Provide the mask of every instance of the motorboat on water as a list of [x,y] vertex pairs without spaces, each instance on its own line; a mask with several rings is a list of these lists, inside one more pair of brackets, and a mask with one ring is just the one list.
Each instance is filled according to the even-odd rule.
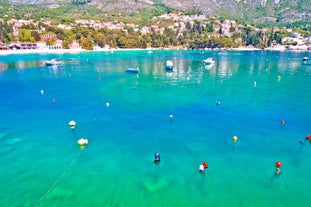
[[61,61],[59,61],[55,59],[50,59],[52,60],[45,61],[45,65],[48,66],[62,65],[64,63]]
[[202,61],[205,66],[207,65],[211,65],[215,64],[215,59],[213,58],[208,58]]
[[173,66],[174,68],[173,63],[171,60],[167,60],[166,63],[166,69],[169,70],[173,70]]
[[132,68],[134,67],[126,67],[125,71],[127,72],[134,73],[138,73],[139,72],[139,68],[137,65],[136,67]]

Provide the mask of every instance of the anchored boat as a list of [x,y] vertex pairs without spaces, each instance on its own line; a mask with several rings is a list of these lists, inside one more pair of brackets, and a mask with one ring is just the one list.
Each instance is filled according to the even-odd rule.
[[138,73],[139,71],[139,67],[137,66],[133,68],[131,67],[126,67],[125,71],[128,72],[134,73]]
[[61,65],[64,63],[61,61],[59,61],[55,59],[50,59],[52,60],[45,61],[45,65],[48,66]]
[[215,59],[213,58],[208,58],[202,61],[205,66],[209,65],[213,65],[215,63]]
[[171,60],[167,60],[166,63],[166,69],[169,70],[173,70],[173,66],[174,68],[173,63]]

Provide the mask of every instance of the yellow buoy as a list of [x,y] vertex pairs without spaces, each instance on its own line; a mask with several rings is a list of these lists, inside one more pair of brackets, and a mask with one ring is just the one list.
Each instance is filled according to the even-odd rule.
[[79,146],[84,146],[88,144],[88,140],[84,138],[80,138],[77,143],[78,143]]
[[232,140],[234,141],[232,142],[237,142],[238,138],[237,136],[233,136]]

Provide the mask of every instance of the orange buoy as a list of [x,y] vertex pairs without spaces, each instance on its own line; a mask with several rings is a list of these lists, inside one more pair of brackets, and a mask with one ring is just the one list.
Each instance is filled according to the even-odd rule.
[[311,135],[307,135],[306,139],[308,139],[311,143]]

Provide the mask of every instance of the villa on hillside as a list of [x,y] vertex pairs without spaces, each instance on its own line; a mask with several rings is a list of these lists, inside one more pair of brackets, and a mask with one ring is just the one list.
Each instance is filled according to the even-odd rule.
[[57,39],[53,45],[49,45],[48,48],[49,49],[62,49],[62,43],[63,41],[59,39]]
[[70,46],[68,47],[71,49],[80,49],[80,46],[78,41],[74,40]]

